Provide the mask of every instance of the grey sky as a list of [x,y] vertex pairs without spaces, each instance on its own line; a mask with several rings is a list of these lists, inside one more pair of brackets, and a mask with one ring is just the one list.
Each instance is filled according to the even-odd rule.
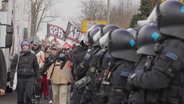
[[[78,12],[79,14],[81,9],[80,6],[80,1],[82,0],[55,0],[55,2],[57,2],[55,6],[54,7],[55,10],[58,10],[59,14],[60,12],[60,17],[56,19],[54,19],[56,20],[50,23],[57,25],[61,27],[65,30],[66,30],[67,22],[67,21],[71,21],[69,20],[75,18],[78,14]],[[46,24],[43,24],[42,28],[43,26],[42,31],[41,29],[38,33],[38,35],[41,34],[46,34]],[[117,3],[118,0],[110,0],[110,4],[114,4]],[[141,0],[129,0],[136,4]],[[104,0],[105,3],[107,3],[107,0]]]

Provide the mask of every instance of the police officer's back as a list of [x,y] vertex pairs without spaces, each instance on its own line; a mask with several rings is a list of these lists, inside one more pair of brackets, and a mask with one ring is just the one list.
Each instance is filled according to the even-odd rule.
[[110,66],[109,71],[107,75],[106,81],[102,82],[103,83],[107,83],[111,88],[109,92],[107,104],[118,104],[123,103],[123,104],[127,102],[128,91],[126,85],[127,87],[127,79],[130,72],[133,71],[134,65],[134,63],[137,59],[135,48],[136,45],[134,37],[127,31],[123,29],[117,29],[109,33],[109,36],[107,36],[107,40],[109,40],[108,45],[108,49],[110,54],[113,58],[113,62],[110,61]]
[[[136,65],[134,72],[140,73],[141,72],[146,72],[150,71],[153,65],[154,65],[154,61],[156,54],[154,50],[154,47],[156,42],[160,37],[160,35],[157,28],[156,24],[151,23],[149,24],[144,26],[140,28],[139,32],[138,30],[137,47],[137,53],[139,57],[137,62]],[[155,89],[155,91],[139,88],[134,88],[130,86],[129,86],[132,91],[129,97],[129,103],[132,104],[155,104],[158,100],[158,98],[160,90],[156,91]]]
[[131,76],[131,80],[130,82],[135,86],[146,89],[153,90],[162,90],[161,94],[160,95],[160,100],[156,103],[165,104],[182,104],[184,100],[183,99],[184,94],[183,91],[184,86],[183,85],[184,81],[183,80],[184,72],[183,68],[184,44],[184,34],[183,36],[184,31],[183,26],[184,28],[184,19],[183,21],[184,15],[184,4],[178,1],[165,1],[157,7],[158,21],[157,25],[158,25],[159,32],[160,32],[162,36],[162,40],[159,40],[160,45],[158,46],[157,47],[158,56],[152,69],[148,72],[140,73],[136,73]]

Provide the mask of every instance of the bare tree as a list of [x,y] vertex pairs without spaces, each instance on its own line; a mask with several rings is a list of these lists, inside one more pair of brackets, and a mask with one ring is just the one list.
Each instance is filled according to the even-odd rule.
[[84,0],[82,1],[81,2],[81,9],[82,7],[81,11],[81,15],[79,17],[84,20],[102,20],[106,19],[106,7],[104,3],[102,2],[104,1],[96,0]]
[[[115,24],[121,27],[126,28],[129,26],[131,20],[133,15],[135,15],[138,10],[135,10],[138,8],[135,8],[134,3],[133,5],[134,0],[118,0],[118,3],[110,6],[110,24]],[[83,20],[87,19],[88,20],[106,20],[107,18],[107,7],[105,3],[104,5],[104,2],[100,0],[84,0],[82,1],[81,2],[81,6],[82,8],[80,18]]]
[[36,36],[36,34],[39,28],[41,23],[46,22],[53,21],[54,19],[54,18],[58,17],[58,13],[56,11],[52,12],[54,11],[51,11],[51,9],[54,4],[53,0],[31,0],[31,33],[30,31],[31,36]]
[[110,17],[110,23],[115,24],[123,28],[127,28],[128,27],[133,16],[134,15],[138,12],[137,11],[132,1],[130,0],[126,0],[124,1],[120,0],[117,2],[119,3],[115,5],[111,8]]

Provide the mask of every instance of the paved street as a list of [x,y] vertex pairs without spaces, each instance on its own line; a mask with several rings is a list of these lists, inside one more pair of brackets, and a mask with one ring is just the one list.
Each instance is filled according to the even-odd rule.
[[[16,104],[16,93],[14,92],[12,93],[6,93],[6,95],[4,96],[0,96],[0,104]],[[48,100],[42,99],[42,103],[40,104],[48,104]]]

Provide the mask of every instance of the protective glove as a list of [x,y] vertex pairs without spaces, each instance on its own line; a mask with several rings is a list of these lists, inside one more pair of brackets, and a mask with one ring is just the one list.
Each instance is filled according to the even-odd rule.
[[144,70],[136,70],[135,72],[129,75],[127,81],[128,79],[127,86],[129,90],[138,91],[140,89],[138,88],[135,86],[134,87],[134,82],[133,81],[135,77],[140,76],[143,74]]

